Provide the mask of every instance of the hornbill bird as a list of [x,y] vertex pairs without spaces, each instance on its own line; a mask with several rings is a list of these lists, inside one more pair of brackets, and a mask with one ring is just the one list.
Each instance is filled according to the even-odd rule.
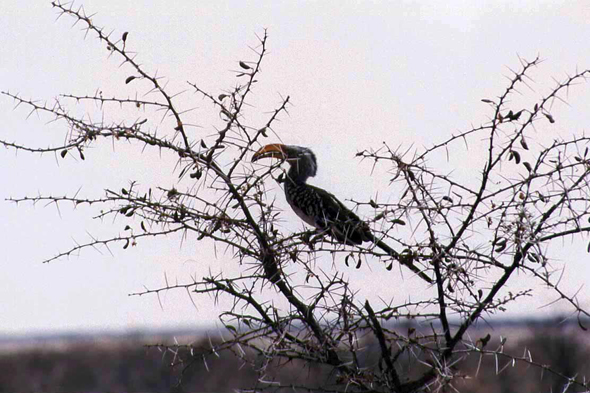
[[276,158],[287,161],[291,166],[284,181],[284,188],[287,201],[297,215],[305,222],[321,231],[329,233],[340,242],[349,245],[359,245],[369,240],[389,255],[409,268],[427,282],[432,283],[431,279],[408,259],[398,253],[373,235],[368,224],[363,221],[332,194],[320,188],[307,184],[307,179],[316,175],[317,169],[317,162],[315,154],[308,148],[296,146],[279,144],[269,144],[259,149],[252,157],[253,162],[263,158]]

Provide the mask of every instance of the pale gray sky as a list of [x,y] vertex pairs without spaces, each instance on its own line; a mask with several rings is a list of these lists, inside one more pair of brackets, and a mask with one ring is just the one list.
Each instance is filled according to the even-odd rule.
[[[499,95],[505,89],[509,68],[519,69],[518,56],[531,59],[540,54],[545,61],[534,72],[534,91],[523,91],[523,103],[548,91],[554,77],[560,79],[579,68],[590,68],[590,4],[586,1],[251,1],[187,1],[162,2],[95,0],[75,2],[96,15],[93,21],[118,35],[129,30],[129,44],[146,68],[168,78],[171,90],[186,90],[188,80],[215,94],[234,85],[236,61],[253,58],[249,46],[256,45],[256,36],[268,27],[270,51],[252,101],[254,122],[279,104],[282,96],[290,95],[293,105],[274,129],[285,143],[311,146],[318,154],[320,171],[312,183],[331,190],[343,199],[367,200],[384,186],[379,174],[368,178],[371,164],[354,159],[356,151],[387,141],[390,145],[427,146],[455,132],[485,121],[491,113],[481,99]],[[216,308],[211,298],[197,299],[198,311],[193,308],[185,293],[169,293],[161,298],[163,310],[155,297],[127,297],[128,293],[162,285],[165,274],[171,282],[233,267],[229,256],[210,264],[212,253],[191,241],[181,247],[179,239],[142,244],[131,250],[113,249],[114,256],[87,250],[79,256],[43,265],[39,262],[88,238],[85,230],[94,235],[116,234],[122,223],[93,222],[87,209],[21,206],[0,202],[1,225],[0,334],[81,329],[115,329],[182,326],[215,320]],[[129,72],[115,59],[108,59],[106,48],[91,35],[87,36],[65,16],[56,22],[57,12],[44,0],[0,1],[0,89],[46,101],[61,93],[92,94],[99,88],[109,95],[134,95],[134,87],[122,84]],[[1,199],[12,196],[75,193],[100,196],[103,188],[124,186],[134,178],[145,184],[173,185],[173,161],[119,147],[103,143],[86,154],[87,160],[57,160],[49,154],[41,157],[0,149]],[[43,146],[64,140],[60,124],[46,124],[50,118],[31,116],[22,108],[13,110],[13,101],[0,97],[0,138]],[[566,135],[585,132],[589,126],[590,86],[582,85],[570,90],[569,106],[556,107],[556,130]],[[572,292],[587,281],[590,261],[584,244],[566,245],[557,255],[573,260],[563,276]],[[181,97],[187,107],[196,107],[193,121],[204,128],[195,131],[210,135],[217,120],[206,101],[190,92]],[[554,298],[541,289],[510,314],[540,315],[560,309],[561,305],[539,309]],[[364,272],[360,280],[376,280],[381,271]],[[374,292],[390,289],[385,282],[376,281]],[[405,281],[399,288],[402,297],[413,284]],[[294,214],[284,218],[301,227]],[[581,299],[588,299],[588,288],[582,288]],[[75,110],[97,111],[92,106]]]

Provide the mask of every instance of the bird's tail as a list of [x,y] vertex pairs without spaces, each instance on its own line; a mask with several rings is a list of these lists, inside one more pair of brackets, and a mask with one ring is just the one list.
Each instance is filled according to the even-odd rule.
[[407,267],[415,273],[421,278],[430,284],[433,284],[433,280],[420,269],[415,265],[413,263],[410,258],[400,254],[374,235],[373,233],[368,234],[369,240],[382,250],[395,259],[401,264]]

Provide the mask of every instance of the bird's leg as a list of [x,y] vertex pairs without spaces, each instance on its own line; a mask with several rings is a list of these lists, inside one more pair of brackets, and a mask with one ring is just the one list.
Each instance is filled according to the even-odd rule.
[[300,237],[304,244],[306,244],[311,250],[315,250],[315,244],[319,242],[319,240],[324,236],[316,229],[312,230],[308,230],[300,234]]

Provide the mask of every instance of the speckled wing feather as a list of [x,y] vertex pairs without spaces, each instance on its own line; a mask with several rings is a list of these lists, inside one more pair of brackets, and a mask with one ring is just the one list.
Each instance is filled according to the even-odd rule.
[[370,230],[367,224],[362,221],[359,217],[350,210],[332,194],[322,189],[306,184],[299,185],[295,184],[287,184],[285,188],[287,200],[297,215],[309,224],[319,229],[327,229],[338,240],[350,245],[357,245],[370,239]]

